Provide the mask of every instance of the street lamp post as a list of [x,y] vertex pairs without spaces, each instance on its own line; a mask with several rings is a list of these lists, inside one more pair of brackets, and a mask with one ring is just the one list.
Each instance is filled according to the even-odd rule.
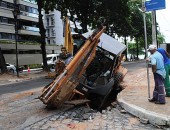
[[16,54],[16,65],[17,77],[19,77],[19,70],[18,67],[19,69],[18,64],[18,48],[17,44],[18,38],[18,26],[17,17],[19,13],[19,9],[17,5],[16,0],[14,0],[14,10],[12,11],[13,13],[15,25],[15,40]]

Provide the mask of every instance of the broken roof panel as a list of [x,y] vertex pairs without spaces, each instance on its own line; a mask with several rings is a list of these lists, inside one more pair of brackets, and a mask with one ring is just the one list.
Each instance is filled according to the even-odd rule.
[[[119,55],[121,53],[126,49],[126,45],[125,45],[122,43],[118,41],[112,37],[104,33],[103,33],[100,38],[100,42],[99,42],[98,46],[110,52],[111,53],[116,54],[114,55]],[[87,38],[91,35],[93,31],[89,31],[89,32],[82,34],[85,38]]]

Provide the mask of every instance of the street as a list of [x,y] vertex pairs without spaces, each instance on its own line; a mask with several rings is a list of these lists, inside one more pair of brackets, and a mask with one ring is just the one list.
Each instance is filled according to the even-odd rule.
[[52,79],[40,78],[36,79],[30,80],[24,82],[20,82],[13,84],[11,84],[0,86],[1,89],[0,94],[1,96],[1,94],[12,93],[20,92],[33,89],[37,88],[41,88],[45,85],[50,84],[48,83],[52,82]]
[[[41,78],[14,84],[0,86],[1,89],[0,94],[1,101],[0,102],[1,107],[0,108],[0,130],[4,130],[8,129],[13,130],[23,129],[28,130],[46,129],[55,130],[62,129],[60,130],[79,129],[84,130],[91,129],[102,130],[109,129],[111,130],[116,129],[123,130],[134,129],[138,130],[145,129],[143,130],[155,129],[159,129],[154,126],[150,124],[144,124],[139,121],[139,119],[133,116],[125,111],[115,102],[105,110],[101,113],[91,109],[87,106],[82,106],[71,108],[74,106],[68,106],[66,105],[61,108],[57,109],[53,109],[51,110],[47,109],[45,105],[37,98],[41,93],[42,88],[46,85],[51,82],[51,79]],[[128,69],[130,71],[141,68],[145,65],[142,61],[138,63],[125,65]]]

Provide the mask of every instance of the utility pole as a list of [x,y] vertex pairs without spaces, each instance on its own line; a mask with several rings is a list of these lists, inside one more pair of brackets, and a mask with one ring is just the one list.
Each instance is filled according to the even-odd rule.
[[[143,17],[144,25],[144,29],[145,43],[145,51],[146,59],[148,57],[148,53],[147,48],[148,44],[147,46],[147,35],[146,22],[146,14],[145,16],[146,9],[145,4],[145,0],[142,0],[142,7]],[[149,65],[148,61],[146,61],[147,71],[147,76],[148,90],[148,98],[150,98],[150,85],[149,72]]]
[[152,44],[156,45],[158,48],[157,41],[157,37],[156,34],[157,36],[156,30],[157,32],[156,27],[156,11],[154,11],[156,10],[152,11]]

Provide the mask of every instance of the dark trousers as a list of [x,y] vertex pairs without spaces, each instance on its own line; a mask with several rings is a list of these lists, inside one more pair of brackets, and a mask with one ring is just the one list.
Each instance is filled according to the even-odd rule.
[[165,99],[164,84],[164,80],[162,76],[156,73],[154,73],[155,89],[154,87],[153,95],[153,99],[161,103],[165,103]]

